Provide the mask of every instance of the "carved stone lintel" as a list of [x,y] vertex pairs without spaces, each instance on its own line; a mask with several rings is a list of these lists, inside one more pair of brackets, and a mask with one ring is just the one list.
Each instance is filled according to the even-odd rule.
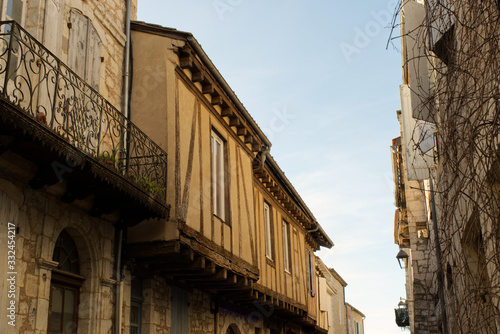
[[36,261],[39,268],[49,270],[57,269],[59,264],[59,262],[54,261],[41,258],[37,258]]

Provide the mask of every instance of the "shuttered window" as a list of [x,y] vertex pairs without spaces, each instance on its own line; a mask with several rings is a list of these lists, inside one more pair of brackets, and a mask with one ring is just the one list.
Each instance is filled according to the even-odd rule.
[[102,42],[96,30],[89,19],[77,11],[73,9],[70,12],[70,17],[71,27],[69,36],[68,57],[68,66],[74,71],[91,86],[98,91],[100,79],[101,49]]

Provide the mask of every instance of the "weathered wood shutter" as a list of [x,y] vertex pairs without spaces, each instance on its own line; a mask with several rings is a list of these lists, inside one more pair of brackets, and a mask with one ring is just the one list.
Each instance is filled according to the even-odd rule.
[[306,251],[306,260],[307,280],[308,294],[312,296],[313,298],[315,295],[315,276],[314,263],[312,253],[307,248]]
[[86,57],[86,63],[85,80],[94,88],[98,91],[100,79],[101,51],[101,47],[102,43],[100,38],[97,32],[89,20],[88,22],[87,44]]
[[171,289],[172,309],[171,310],[171,334],[188,334],[188,292],[182,289],[172,286]]
[[64,0],[47,0],[46,3],[44,23],[43,38],[43,42],[44,46],[57,56],[59,57],[61,52],[62,46],[62,26],[64,10]]
[[70,68],[95,89],[98,91],[100,79],[99,75],[100,69],[100,59],[102,42],[97,32],[93,26],[90,20],[75,10],[70,10],[70,17],[71,27],[69,39],[68,54],[68,64]]

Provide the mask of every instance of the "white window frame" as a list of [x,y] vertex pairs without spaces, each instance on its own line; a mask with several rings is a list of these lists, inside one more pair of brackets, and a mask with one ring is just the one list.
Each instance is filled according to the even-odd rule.
[[291,273],[290,248],[290,227],[288,223],[284,220],[283,221],[283,244],[284,264],[284,269],[287,273]]
[[264,202],[264,219],[265,227],[266,249],[266,257],[271,260],[273,260],[273,251],[272,234],[272,230],[271,226],[272,222],[271,215],[271,209],[270,205],[266,202]]
[[216,132],[212,130],[211,135],[211,155],[212,177],[212,195],[213,213],[224,221],[226,218],[226,197],[225,193],[226,189],[225,182],[226,184],[225,175],[225,143],[222,139]]

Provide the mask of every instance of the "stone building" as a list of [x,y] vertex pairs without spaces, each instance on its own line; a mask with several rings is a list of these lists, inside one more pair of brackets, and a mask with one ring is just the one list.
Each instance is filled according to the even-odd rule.
[[316,269],[318,273],[318,302],[319,326],[323,329],[327,330],[328,334],[340,333],[344,334],[360,334],[364,333],[364,321],[365,317],[362,313],[352,306],[345,302],[345,288],[347,284],[341,276],[332,268],[328,268],[319,257],[316,257]]
[[498,109],[498,56],[498,30],[499,6],[494,2],[452,1],[408,1],[403,4],[401,14],[403,81],[401,88],[402,111],[398,116],[401,126],[401,137],[392,143],[397,209],[395,228],[395,238],[402,251],[397,256],[406,262],[407,285],[407,301],[412,333],[497,333],[500,319],[497,288],[499,261],[497,249],[498,237],[499,203],[498,140],[499,136]]
[[348,329],[347,333],[350,334],[363,334],[364,332],[364,323],[365,315],[357,309],[348,303],[346,303],[346,307],[347,319]]
[[10,321],[0,322],[1,333],[327,333],[319,324],[318,289],[315,250],[334,245],[270,154],[270,143],[191,34],[138,22],[132,23],[133,64],[129,63],[129,18],[135,18],[136,2],[55,0],[39,1],[3,0],[0,32],[0,242],[6,255],[0,261],[0,276],[9,278],[0,282],[0,317]]

